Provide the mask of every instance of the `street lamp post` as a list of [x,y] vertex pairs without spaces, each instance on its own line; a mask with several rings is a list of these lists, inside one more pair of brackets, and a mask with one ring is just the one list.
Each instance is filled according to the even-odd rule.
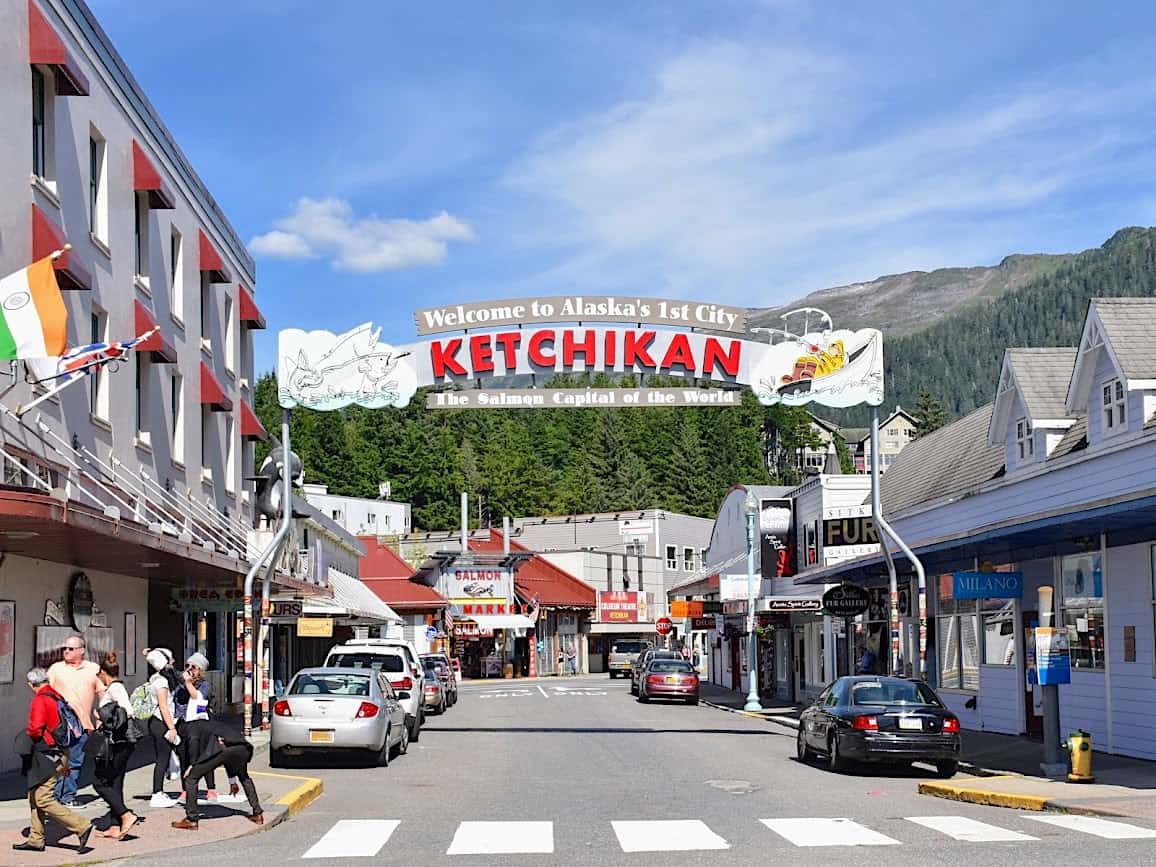
[[758,695],[757,649],[755,629],[755,607],[756,599],[755,576],[755,532],[758,504],[752,492],[748,491],[745,500],[746,516],[747,544],[748,609],[747,614],[749,689],[744,711],[761,711],[762,707]]

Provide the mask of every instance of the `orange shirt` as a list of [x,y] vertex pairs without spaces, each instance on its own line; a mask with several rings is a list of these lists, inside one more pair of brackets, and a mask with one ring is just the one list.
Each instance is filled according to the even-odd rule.
[[99,697],[104,694],[105,688],[97,676],[100,667],[92,661],[85,661],[79,666],[71,666],[62,661],[53,664],[48,670],[49,684],[69,703],[86,731],[92,731],[94,727],[94,716]]

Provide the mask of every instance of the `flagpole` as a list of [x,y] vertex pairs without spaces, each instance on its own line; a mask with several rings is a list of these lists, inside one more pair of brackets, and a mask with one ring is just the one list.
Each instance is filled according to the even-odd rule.
[[62,248],[51,253],[48,258],[54,261],[58,259],[72,249],[72,245],[69,243],[65,243]]

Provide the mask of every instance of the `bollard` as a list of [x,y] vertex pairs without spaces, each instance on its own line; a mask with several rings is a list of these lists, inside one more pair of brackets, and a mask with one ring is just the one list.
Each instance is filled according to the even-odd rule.
[[1069,736],[1068,745],[1071,763],[1071,770],[1067,778],[1069,782],[1088,783],[1095,781],[1092,772],[1092,737],[1090,733],[1078,729]]

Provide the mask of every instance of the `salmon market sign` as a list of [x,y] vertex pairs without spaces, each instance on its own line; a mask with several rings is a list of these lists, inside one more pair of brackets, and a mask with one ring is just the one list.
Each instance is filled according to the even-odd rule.
[[[330,410],[354,404],[372,408],[406,406],[420,388],[430,389],[426,399],[430,408],[560,408],[654,406],[739,405],[746,387],[764,404],[881,405],[883,398],[883,345],[879,330],[837,330],[828,314],[811,307],[785,313],[782,328],[749,328],[746,310],[718,304],[641,297],[565,296],[452,305],[418,310],[414,316],[419,339],[399,346],[381,341],[381,330],[368,322],[341,334],[288,328],[279,334],[278,375],[280,406]],[[556,375],[639,376],[640,387],[541,388]],[[684,387],[645,387],[646,376],[679,377],[687,383]]]

